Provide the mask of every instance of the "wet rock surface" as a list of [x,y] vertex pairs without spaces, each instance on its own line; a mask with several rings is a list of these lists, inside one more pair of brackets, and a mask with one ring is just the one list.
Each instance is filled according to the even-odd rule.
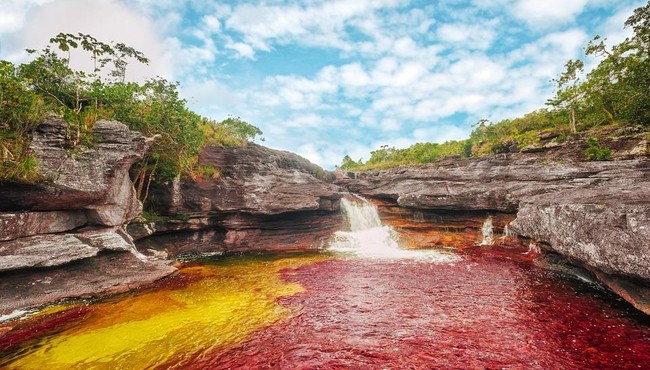
[[334,233],[342,228],[343,218],[341,212],[308,211],[271,215],[254,215],[242,213],[229,213],[196,219],[191,219],[186,222],[170,222],[156,225],[154,235],[137,241],[137,248],[147,254],[152,254],[151,251],[163,251],[171,257],[190,254],[231,253],[258,251],[285,251],[318,249],[326,246],[326,242]]

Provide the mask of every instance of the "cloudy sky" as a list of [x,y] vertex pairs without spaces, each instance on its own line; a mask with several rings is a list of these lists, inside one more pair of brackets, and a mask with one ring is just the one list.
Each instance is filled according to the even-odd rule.
[[466,0],[418,1],[396,0],[209,1],[197,0],[0,0],[0,58],[18,62],[26,59],[24,48],[41,48],[57,32],[88,33],[101,40],[123,42],[143,51],[152,61],[151,65],[129,68],[128,76],[137,80],[158,75],[181,83],[183,95],[198,113],[219,120],[233,114],[263,129],[267,146],[294,151],[329,169],[347,153],[355,159],[369,157],[369,152],[384,144],[403,148],[417,142],[440,142],[468,137],[472,124],[482,118],[496,120],[513,117],[540,107],[554,93],[549,81],[560,73],[566,60],[579,56],[587,41],[596,33],[609,38],[610,42],[619,41],[627,35],[621,26],[634,9],[646,2],[629,0]]

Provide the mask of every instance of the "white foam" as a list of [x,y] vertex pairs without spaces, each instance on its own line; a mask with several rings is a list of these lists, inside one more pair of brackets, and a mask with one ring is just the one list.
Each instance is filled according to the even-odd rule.
[[397,235],[393,229],[382,224],[376,207],[366,200],[355,195],[353,199],[343,198],[341,204],[349,226],[349,231],[337,231],[329,246],[329,250],[363,258],[386,259],[410,259],[414,260],[441,263],[452,262],[460,260],[459,256],[434,250],[410,250],[400,248]]
[[14,310],[14,311],[8,314],[4,315],[0,315],[0,323],[1,323],[15,319],[26,315],[34,312],[35,311],[27,310]]

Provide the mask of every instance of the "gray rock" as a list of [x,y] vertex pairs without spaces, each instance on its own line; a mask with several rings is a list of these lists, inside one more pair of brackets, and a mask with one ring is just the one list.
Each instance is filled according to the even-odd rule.
[[73,268],[62,266],[48,269],[6,272],[0,280],[0,314],[8,313],[16,309],[41,305],[65,298],[82,297],[99,297],[129,291],[148,284],[171,274],[177,270],[165,261],[149,260],[145,263],[129,253],[103,253],[95,257],[78,261]]
[[158,208],[165,214],[192,213],[229,212],[237,211],[253,214],[277,214],[289,212],[314,210],[337,211],[342,195],[338,186],[331,184],[334,179],[334,175],[292,153],[270,149],[252,143],[240,148],[206,147],[200,155],[200,164],[219,168],[222,174],[216,179],[209,178],[196,181],[190,179],[176,180],[163,189],[154,190],[152,197],[159,200]]
[[58,233],[67,231],[84,226],[87,222],[85,211],[81,210],[73,210],[71,211],[28,212],[22,212],[0,213],[0,241],[10,240],[39,234]]
[[60,235],[56,234],[41,235],[22,238],[0,243],[0,271],[8,271],[29,268],[58,266],[77,260],[96,256],[99,250],[85,243],[74,236],[69,234]]
[[176,179],[163,188],[152,189],[151,198],[156,200],[155,207],[164,215],[181,217],[157,224],[153,227],[133,226],[128,229],[139,237],[154,229],[157,235],[139,240],[138,245],[141,250],[152,249],[165,249],[172,255],[191,253],[236,252],[271,250],[306,250],[322,246],[322,241],[344,225],[339,211],[342,192],[339,186],[332,184],[335,175],[292,153],[275,150],[254,144],[239,148],[207,147],[201,152],[200,165],[220,168],[219,178],[193,179]]
[[63,265],[77,260],[95,257],[100,251],[113,251],[130,252],[139,257],[132,240],[128,234],[118,227],[110,228],[97,228],[86,230],[73,234],[50,234],[31,236],[8,241],[0,242],[0,272],[13,270],[48,267]]
[[139,133],[130,130],[124,125],[118,122],[100,120],[93,126],[93,133],[96,141],[90,148],[70,141],[71,133],[68,124],[59,117],[51,116],[39,126],[34,133],[30,149],[38,160],[38,172],[46,180],[33,184],[5,184],[0,187],[0,211],[43,211],[86,210],[87,224],[110,226],[125,224],[139,214],[141,207],[134,195],[133,186],[128,177],[128,172],[133,163],[143,158],[146,149],[145,138]]
[[530,198],[523,201],[517,214],[517,218],[510,224],[511,229],[521,235],[550,244],[552,249],[569,258],[608,274],[623,275],[629,278],[650,280],[650,182],[640,183],[629,180],[629,188],[620,186],[613,187],[601,186],[593,188],[572,189]]

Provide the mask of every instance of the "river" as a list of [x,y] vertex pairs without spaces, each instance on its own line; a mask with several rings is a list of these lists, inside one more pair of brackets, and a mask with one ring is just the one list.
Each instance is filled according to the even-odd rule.
[[380,221],[375,208],[362,199],[350,199],[343,204],[351,228],[335,235],[328,251],[318,253],[228,256],[185,261],[178,274],[140,291],[99,301],[72,301],[50,306],[12,323],[11,329],[0,333],[0,369],[141,369],[145,368],[214,369],[428,369],[432,368],[583,369],[643,369],[650,365],[650,321],[620,299],[592,285],[563,277],[533,265],[534,251],[513,247],[480,246],[463,252],[432,250],[402,250],[394,232]]

